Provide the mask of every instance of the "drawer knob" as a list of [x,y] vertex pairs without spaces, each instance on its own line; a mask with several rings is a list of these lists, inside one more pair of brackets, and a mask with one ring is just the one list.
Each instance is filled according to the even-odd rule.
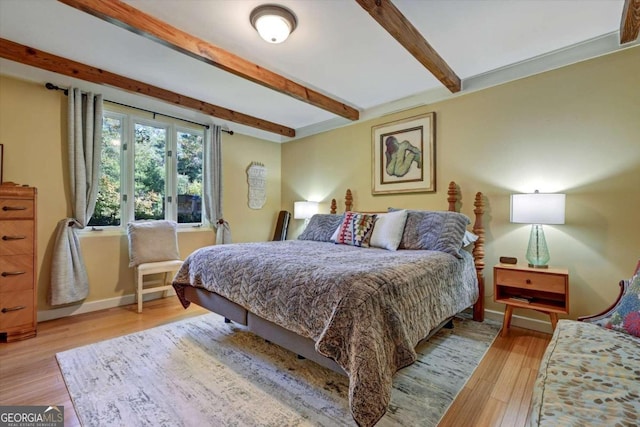
[[6,308],[2,308],[1,312],[4,313],[15,311],[18,311],[26,308],[26,306],[16,306],[14,307]]
[[28,208],[21,206],[3,206],[2,210],[5,211],[18,211],[25,210]]
[[26,239],[26,236],[16,235],[10,236],[12,235],[6,236],[8,235],[4,235],[3,237],[2,235],[2,240],[6,241],[15,240],[19,240]]
[[526,284],[531,284],[532,283],[531,279],[526,279]]
[[1,275],[2,277],[13,276],[21,275],[27,273],[23,271],[12,271],[10,272],[2,272]]

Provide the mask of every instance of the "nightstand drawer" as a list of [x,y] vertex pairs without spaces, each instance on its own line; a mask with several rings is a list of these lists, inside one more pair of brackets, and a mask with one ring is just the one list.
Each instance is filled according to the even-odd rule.
[[539,273],[527,271],[496,269],[495,273],[496,275],[495,280],[498,285],[514,287],[525,289],[562,294],[566,294],[566,276],[546,273]]

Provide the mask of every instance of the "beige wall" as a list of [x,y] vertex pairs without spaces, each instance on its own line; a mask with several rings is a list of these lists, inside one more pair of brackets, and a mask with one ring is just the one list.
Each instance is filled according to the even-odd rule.
[[[438,209],[446,209],[446,188],[449,181],[456,180],[463,192],[462,211],[471,217],[474,193],[481,191],[486,195],[486,301],[489,309],[502,311],[503,307],[492,302],[492,267],[501,255],[515,256],[524,261],[530,226],[509,223],[509,194],[516,192],[563,192],[567,194],[566,225],[546,226],[545,231],[551,254],[551,264],[567,266],[570,272],[571,318],[605,309],[617,296],[617,281],[630,275],[640,255],[640,100],[640,46],[627,50],[468,95],[338,129],[285,144],[282,149],[282,207],[291,209],[294,201],[304,199],[328,201],[333,197],[342,202],[347,186],[353,190],[356,210],[383,210],[390,206]],[[371,126],[431,111],[436,113],[436,144],[437,194],[371,196]],[[527,309],[516,313],[526,317],[541,318]],[[299,220],[293,225],[299,229]]]
[[[486,196],[486,276],[488,309],[501,311],[503,307],[492,303],[492,266],[501,255],[516,256],[523,261],[530,227],[508,223],[509,195],[514,192],[546,191],[567,193],[566,225],[545,227],[553,264],[567,266],[570,272],[571,318],[603,309],[615,298],[617,280],[628,277],[639,256],[640,228],[637,223],[640,206],[640,86],[636,83],[640,70],[640,46],[635,48],[504,85],[280,145],[240,135],[223,135],[224,213],[231,224],[234,242],[270,240],[279,209],[292,210],[294,200],[322,200],[325,212],[332,197],[342,201],[346,187],[353,190],[356,210],[384,210],[389,206],[446,209],[446,184],[454,179],[463,190],[462,211],[471,216],[474,193],[481,190]],[[0,76],[0,141],[5,147],[4,179],[38,187],[38,208],[39,310],[50,308],[46,304],[53,234],[56,223],[70,213],[65,148],[66,99],[62,94],[45,90],[42,85]],[[437,193],[371,196],[371,126],[431,111],[436,112],[437,134]],[[133,276],[127,265],[126,237],[122,233],[82,234],[81,241],[91,285],[88,303],[133,294]],[[253,161],[263,162],[268,168],[267,205],[259,211],[247,207],[246,167]],[[183,257],[196,248],[214,242],[211,231],[191,230],[180,233],[179,242]],[[296,237],[302,221],[294,220],[288,237]],[[523,310],[522,316],[544,318]]]
[[[4,144],[4,180],[38,187],[38,301],[40,311],[47,310],[46,295],[49,287],[51,254],[55,227],[58,221],[70,215],[66,158],[66,100],[62,93],[48,91],[40,84],[0,76],[0,143]],[[241,242],[270,240],[281,203],[280,192],[281,146],[238,134],[231,136],[223,133],[224,216],[231,224],[233,242]],[[132,294],[134,290],[132,269],[128,267],[127,239],[123,232],[105,231],[81,234],[81,246],[89,276],[90,292],[86,302],[98,301]],[[248,208],[246,169],[252,161],[262,162],[268,168],[267,204],[260,211]],[[179,232],[179,246],[183,257],[198,247],[213,244],[214,236],[212,231],[192,229]]]

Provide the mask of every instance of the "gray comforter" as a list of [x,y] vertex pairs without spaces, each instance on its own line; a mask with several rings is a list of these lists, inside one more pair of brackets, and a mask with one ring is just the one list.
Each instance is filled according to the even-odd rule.
[[390,400],[393,373],[417,360],[414,346],[445,319],[472,305],[478,298],[477,281],[472,256],[464,251],[462,260],[442,252],[419,250],[402,250],[394,252],[381,249],[366,249],[323,242],[295,241],[219,245],[199,249],[188,257],[172,283],[185,308],[190,303],[184,299],[184,286],[201,287],[216,292],[261,317],[315,341],[318,352],[335,360],[350,377],[349,397],[352,414],[358,425],[367,426],[374,425],[385,412]]

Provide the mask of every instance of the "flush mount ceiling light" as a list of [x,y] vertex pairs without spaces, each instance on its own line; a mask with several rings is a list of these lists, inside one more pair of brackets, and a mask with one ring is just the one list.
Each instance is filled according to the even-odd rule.
[[250,17],[250,21],[252,25],[263,39],[268,42],[276,44],[285,41],[288,37],[295,29],[297,25],[297,21],[295,16],[290,10],[278,5],[268,4],[259,6],[252,11]]

